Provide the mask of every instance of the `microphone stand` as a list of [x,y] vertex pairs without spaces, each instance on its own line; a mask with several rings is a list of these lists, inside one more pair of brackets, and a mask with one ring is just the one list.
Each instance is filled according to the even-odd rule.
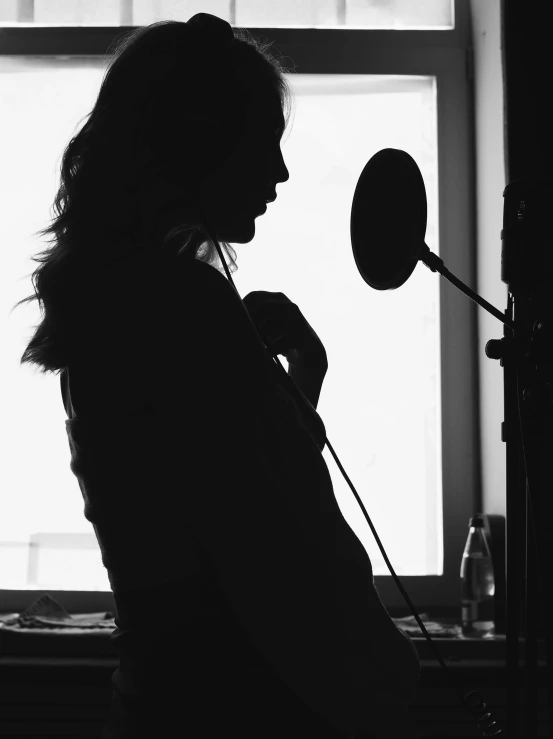
[[[505,423],[502,427],[502,439],[507,445],[507,691],[506,698],[508,731],[510,736],[539,736],[538,707],[538,636],[544,640],[546,648],[548,718],[544,720],[549,737],[553,726],[553,644],[546,617],[551,614],[552,601],[545,568],[552,561],[551,540],[553,507],[551,497],[551,473],[548,463],[552,448],[553,392],[552,375],[553,347],[551,286],[553,263],[549,245],[547,217],[553,192],[553,182],[541,179],[522,179],[510,183],[504,190],[504,207],[501,279],[509,288],[507,313],[517,328],[512,332],[505,329],[503,340],[487,342],[486,354],[489,358],[500,359],[504,370]],[[525,695],[521,704],[522,686]],[[524,667],[521,671],[520,657]]]
[[[546,577],[546,567],[553,562],[553,500],[549,459],[553,454],[553,255],[548,218],[553,202],[553,179],[537,178],[517,180],[506,186],[503,223],[501,280],[508,285],[508,307],[503,314],[448,272],[442,260],[424,244],[427,210],[424,182],[415,161],[405,151],[387,148],[374,155],[364,167],[356,186],[352,207],[350,230],[355,262],[364,281],[376,290],[398,289],[412,273],[419,259],[433,272],[437,272],[504,324],[504,339],[487,341],[486,357],[500,360],[504,371],[504,421],[501,426],[501,438],[506,444],[507,501],[506,530],[506,573],[507,729],[509,737],[543,735],[538,714],[538,678],[547,677],[548,717],[541,723],[553,723],[553,639],[545,621],[553,612],[553,599]],[[485,737],[503,733],[487,712],[478,725]],[[538,672],[538,645],[538,636],[545,642],[547,671]],[[404,221],[396,221],[397,202],[403,206]],[[370,248],[385,242],[387,249]],[[520,701],[524,681],[524,701]]]
[[[502,236],[502,281],[509,286],[508,307],[503,315],[445,269],[443,261],[423,245],[420,258],[431,271],[437,271],[504,324],[504,339],[487,341],[485,352],[488,358],[499,359],[504,370],[504,421],[501,426],[501,437],[506,446],[507,505],[506,510],[506,612],[507,681],[506,700],[507,735],[530,737],[538,735],[538,635],[543,638],[546,644],[548,711],[549,730],[544,734],[550,737],[553,717],[553,642],[546,617],[552,613],[553,601],[546,577],[546,565],[552,562],[553,520],[553,497],[551,493],[551,473],[548,463],[553,450],[553,302],[550,296],[553,277],[553,250],[549,247],[547,215],[553,201],[553,181],[535,180],[519,180],[508,185],[504,192],[505,203]],[[522,686],[524,697],[521,705]]]

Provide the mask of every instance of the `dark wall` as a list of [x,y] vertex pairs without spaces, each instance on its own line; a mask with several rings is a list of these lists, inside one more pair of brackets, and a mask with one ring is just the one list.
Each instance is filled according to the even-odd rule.
[[[516,326],[533,337],[531,342],[516,343],[522,351],[507,361],[518,373],[511,373],[506,395],[507,439],[507,540],[520,542],[513,561],[519,562],[509,578],[510,586],[516,579],[520,594],[519,607],[524,608],[525,591],[529,592],[530,614],[540,611],[543,618],[538,620],[538,632],[550,634],[553,601],[549,564],[553,559],[553,498],[551,494],[553,438],[553,239],[551,224],[553,209],[553,116],[551,109],[553,58],[553,3],[522,0],[502,0],[502,43],[505,111],[505,163],[507,186],[504,196],[502,259],[502,278],[508,285],[514,301],[513,316]],[[528,482],[537,547],[531,541],[525,551],[524,541],[526,522],[526,478]]]
[[551,111],[553,80],[553,3],[522,0],[502,0],[502,41],[505,109],[505,165],[507,182],[527,176],[553,177],[553,115]]

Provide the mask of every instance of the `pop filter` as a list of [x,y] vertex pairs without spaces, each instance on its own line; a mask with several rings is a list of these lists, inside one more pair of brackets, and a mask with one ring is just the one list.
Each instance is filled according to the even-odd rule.
[[375,289],[382,290],[395,289],[404,284],[411,275],[423,253],[428,251],[425,242],[427,219],[427,202],[424,182],[418,166],[410,155],[401,150],[388,148],[380,151],[367,162],[359,178],[354,195],[351,212],[350,231],[354,257],[358,269],[365,282]]
[[371,287],[378,290],[395,289],[403,285],[412,274],[419,259],[433,272],[438,272],[475,302],[512,329],[516,328],[514,322],[481,297],[445,268],[443,260],[431,251],[425,242],[427,219],[427,203],[424,182],[418,166],[412,157],[404,151],[388,148],[380,151],[369,160],[362,171],[355,189],[351,212],[350,231],[353,253],[357,268],[363,279]]

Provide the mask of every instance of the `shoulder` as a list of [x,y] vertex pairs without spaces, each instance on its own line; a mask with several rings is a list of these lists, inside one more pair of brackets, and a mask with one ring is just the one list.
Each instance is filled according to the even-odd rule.
[[244,318],[245,307],[235,289],[215,267],[195,259],[184,259],[175,254],[159,253],[143,253],[111,265],[98,287],[101,298],[96,309],[96,324],[109,324],[114,331],[122,331],[127,336],[137,331],[150,329],[163,333],[165,327],[173,330],[175,321],[188,324],[192,317],[196,324],[206,321],[212,321],[214,317],[231,319],[240,315]]
[[214,267],[197,259],[183,259],[174,254],[157,259],[152,271],[146,263],[142,268],[142,277],[146,281],[154,279],[157,296],[169,301],[174,301],[184,304],[194,301],[204,304],[205,309],[214,303],[224,303],[228,309],[242,304],[239,296],[226,277]]
[[174,258],[167,261],[162,271],[156,274],[157,287],[154,291],[157,305],[151,310],[155,323],[150,325],[150,337],[159,354],[166,355],[170,349],[173,367],[185,367],[196,375],[206,378],[225,377],[230,384],[238,386],[249,383],[254,387],[267,375],[266,350],[240,296],[224,275],[209,264],[195,260],[181,260]]

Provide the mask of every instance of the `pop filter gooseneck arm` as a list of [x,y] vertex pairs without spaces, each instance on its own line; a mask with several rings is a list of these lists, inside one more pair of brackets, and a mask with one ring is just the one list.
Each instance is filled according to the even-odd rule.
[[[448,676],[451,686],[466,711],[478,721],[477,726],[483,736],[499,736],[503,733],[497,722],[493,719],[481,694],[475,690],[464,695],[456,680],[448,669],[436,645],[432,640],[414,606],[396,574],[386,553],[378,535],[362,501],[337,456],[326,434],[325,441],[339,469],[353,493],[367,521],[384,559],[397,586],[415,618],[423,634],[429,643],[438,661]],[[265,348],[268,355],[279,369],[282,384],[289,390],[293,398],[303,406],[309,415],[317,415],[312,406],[288,374],[276,355],[271,352],[269,345],[260,334],[244,305],[245,312]],[[241,300],[240,295],[232,279],[218,241],[210,229],[204,216],[203,224],[210,239],[216,248],[227,277]],[[405,280],[414,269],[415,263],[412,267]],[[426,218],[426,197],[425,199],[425,220]]]
[[450,272],[445,266],[443,261],[436,255],[424,244],[425,249],[420,258],[423,263],[433,272],[438,272],[457,288],[479,305],[484,308],[491,314],[498,319],[505,325],[514,330],[516,325],[496,308],[472,290]]

